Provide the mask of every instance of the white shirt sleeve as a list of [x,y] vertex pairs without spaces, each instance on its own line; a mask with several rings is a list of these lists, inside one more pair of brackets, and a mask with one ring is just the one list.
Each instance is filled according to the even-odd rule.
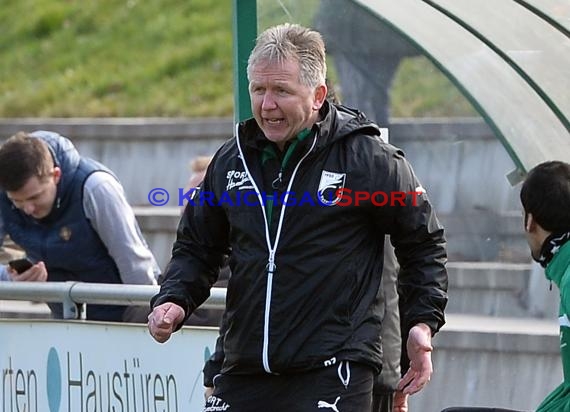
[[84,189],[83,205],[86,216],[106,247],[110,255],[114,260],[118,268],[122,282],[126,284],[157,284],[157,280],[160,273],[160,269],[141,232],[133,211],[127,201],[121,184],[112,176],[108,173],[100,171],[90,175],[85,182]]

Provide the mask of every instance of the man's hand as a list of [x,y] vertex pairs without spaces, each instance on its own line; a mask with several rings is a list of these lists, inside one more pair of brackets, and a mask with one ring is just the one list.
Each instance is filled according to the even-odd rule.
[[44,263],[40,261],[32,266],[31,268],[21,273],[20,274],[9,266],[7,267],[8,273],[13,281],[22,281],[43,282],[47,281],[48,273]]
[[213,394],[214,388],[215,387],[204,387],[204,396],[206,401],[207,401],[209,397]]
[[408,395],[403,393],[402,391],[395,391],[394,396],[393,407],[392,412],[408,412]]
[[183,308],[176,304],[168,302],[154,308],[150,315],[148,317],[148,328],[151,335],[157,342],[162,343],[166,342],[176,328],[184,319],[185,315]]
[[431,344],[431,329],[426,325],[421,323],[416,325],[410,330],[407,342],[407,351],[410,362],[410,367],[398,384],[397,389],[407,395],[413,394],[421,390],[429,381],[433,371],[431,357],[431,352],[433,348]]

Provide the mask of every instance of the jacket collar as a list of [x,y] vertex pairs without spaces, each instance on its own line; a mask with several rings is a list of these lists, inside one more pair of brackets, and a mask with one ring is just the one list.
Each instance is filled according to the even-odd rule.
[[551,280],[558,286],[560,286],[561,280],[563,275],[570,265],[570,242],[566,242],[561,246],[553,252],[553,256],[551,260],[547,266],[545,272],[547,279]]

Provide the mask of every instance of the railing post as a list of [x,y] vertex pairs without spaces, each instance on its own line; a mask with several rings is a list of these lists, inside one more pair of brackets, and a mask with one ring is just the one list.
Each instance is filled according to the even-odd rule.
[[84,303],[76,303],[72,298],[72,288],[79,282],[65,282],[68,288],[63,296],[62,302],[63,310],[63,319],[86,319],[86,309]]

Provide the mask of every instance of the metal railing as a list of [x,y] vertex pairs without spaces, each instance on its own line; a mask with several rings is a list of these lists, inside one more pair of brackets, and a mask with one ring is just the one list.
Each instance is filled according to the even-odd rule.
[[[63,319],[83,319],[85,313],[84,304],[135,305],[144,306],[149,304],[150,300],[159,290],[159,286],[147,285],[89,283],[68,281],[70,282],[0,282],[0,300],[8,300],[31,301],[50,303],[63,303]],[[210,298],[199,307],[208,308],[223,309],[225,306],[226,288],[212,288]]]

